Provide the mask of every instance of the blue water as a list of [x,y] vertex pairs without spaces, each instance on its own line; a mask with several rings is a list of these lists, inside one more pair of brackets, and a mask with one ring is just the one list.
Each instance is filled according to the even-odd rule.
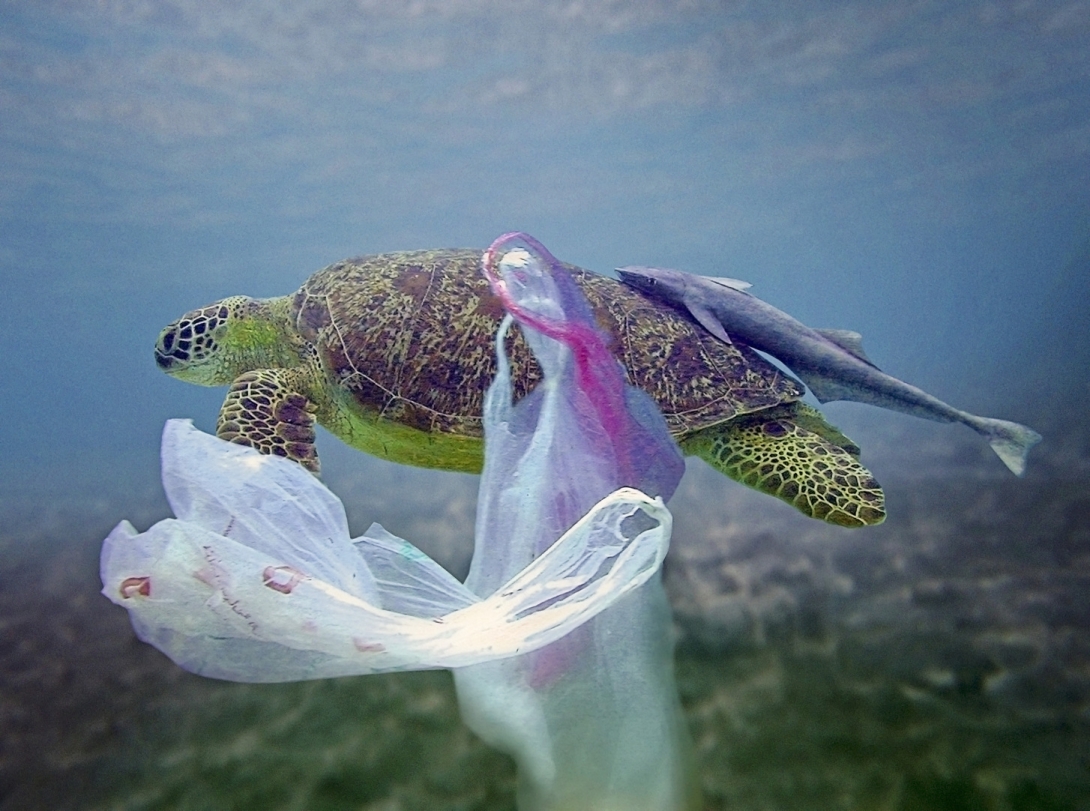
[[[191,387],[159,373],[150,354],[157,331],[184,311],[229,294],[284,295],[323,265],[357,254],[441,246],[481,246],[514,228],[532,233],[561,258],[604,273],[623,264],[662,265],[750,280],[753,292],[814,326],[857,329],[878,365],[964,409],[1028,423],[1046,435],[1024,482],[1015,481],[971,432],[839,403],[826,413],[864,447],[864,460],[886,485],[891,517],[884,527],[857,536],[824,529],[695,465],[682,493],[669,585],[696,664],[690,708],[736,700],[709,673],[780,667],[779,686],[795,684],[796,644],[816,622],[820,642],[854,654],[821,653],[832,684],[855,685],[861,667],[877,695],[923,695],[941,746],[895,749],[905,730],[895,718],[869,739],[844,732],[845,773],[892,763],[866,792],[830,775],[851,808],[1069,808],[1090,781],[1064,770],[1007,772],[1000,738],[967,736],[999,759],[966,764],[961,730],[991,726],[1021,736],[1030,715],[1058,734],[1039,750],[1086,748],[1090,692],[1085,678],[1090,620],[1069,606],[1086,604],[1090,531],[1084,499],[1090,485],[1090,6],[1081,2],[830,3],[391,1],[348,3],[46,2],[0,2],[0,448],[0,544],[6,562],[0,592],[10,613],[56,592],[61,616],[107,611],[94,594],[94,545],[123,516],[143,524],[166,513],[157,482],[157,439],[165,418],[182,415],[211,430],[223,391]],[[65,725],[18,686],[60,671],[87,691],[88,723],[149,731],[116,708],[117,683],[79,681],[80,667],[106,645],[125,671],[139,655],[117,616],[109,638],[58,631],[58,644],[35,646],[32,619],[5,624],[0,698],[25,713],[2,721],[4,793],[65,771],[64,763],[130,762],[103,739],[65,737]],[[327,480],[347,493],[357,528],[379,519],[459,570],[472,524],[473,478],[393,469],[321,439]],[[761,796],[758,763],[790,763],[782,739],[815,728],[828,698],[798,690],[763,716],[762,699],[708,723],[708,794],[758,808],[833,807],[830,794],[782,785]],[[982,703],[958,704],[959,664],[907,655],[907,639],[981,651]],[[724,757],[753,740],[752,784]],[[876,706],[863,702],[826,722],[847,729]],[[1041,700],[1009,699],[1004,673]],[[914,589],[923,594],[919,616],[896,609]],[[785,706],[801,713],[800,728],[783,727]],[[1036,655],[1036,671],[999,643]],[[948,603],[961,626],[937,626]],[[724,774],[753,788],[731,795]],[[841,776],[828,760],[799,761]]]

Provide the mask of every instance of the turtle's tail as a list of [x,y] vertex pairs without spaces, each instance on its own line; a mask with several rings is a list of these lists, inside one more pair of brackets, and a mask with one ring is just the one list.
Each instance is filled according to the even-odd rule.
[[990,418],[976,417],[974,428],[984,435],[997,455],[1015,475],[1022,476],[1025,471],[1027,455],[1032,447],[1042,440],[1042,436],[1035,431],[1018,423]]

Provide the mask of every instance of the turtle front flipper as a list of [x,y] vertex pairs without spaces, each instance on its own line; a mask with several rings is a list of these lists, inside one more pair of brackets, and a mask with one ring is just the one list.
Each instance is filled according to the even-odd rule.
[[282,456],[297,462],[315,474],[319,473],[320,465],[315,446],[315,405],[304,395],[299,392],[299,370],[263,369],[241,374],[232,384],[220,412],[217,424],[217,436],[232,443],[253,447],[263,454]]
[[872,475],[858,460],[859,448],[825,420],[820,413],[804,404],[797,402],[709,427],[681,441],[681,447],[687,454],[696,455],[724,474],[746,485],[787,502],[808,516],[846,527],[855,527],[879,524],[885,519],[884,492]]

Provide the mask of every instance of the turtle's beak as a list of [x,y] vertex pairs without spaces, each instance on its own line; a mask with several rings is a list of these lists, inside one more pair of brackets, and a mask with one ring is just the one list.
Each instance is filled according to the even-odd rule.
[[160,369],[169,372],[176,362],[176,359],[164,353],[156,346],[155,353],[155,360]]

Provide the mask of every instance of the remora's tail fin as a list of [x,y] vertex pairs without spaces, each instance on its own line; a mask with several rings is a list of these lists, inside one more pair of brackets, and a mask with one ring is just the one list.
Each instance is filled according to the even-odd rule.
[[985,435],[994,451],[1015,475],[1022,476],[1025,471],[1027,453],[1035,445],[1043,438],[1035,431],[1018,423],[990,418],[980,418],[980,430]]

